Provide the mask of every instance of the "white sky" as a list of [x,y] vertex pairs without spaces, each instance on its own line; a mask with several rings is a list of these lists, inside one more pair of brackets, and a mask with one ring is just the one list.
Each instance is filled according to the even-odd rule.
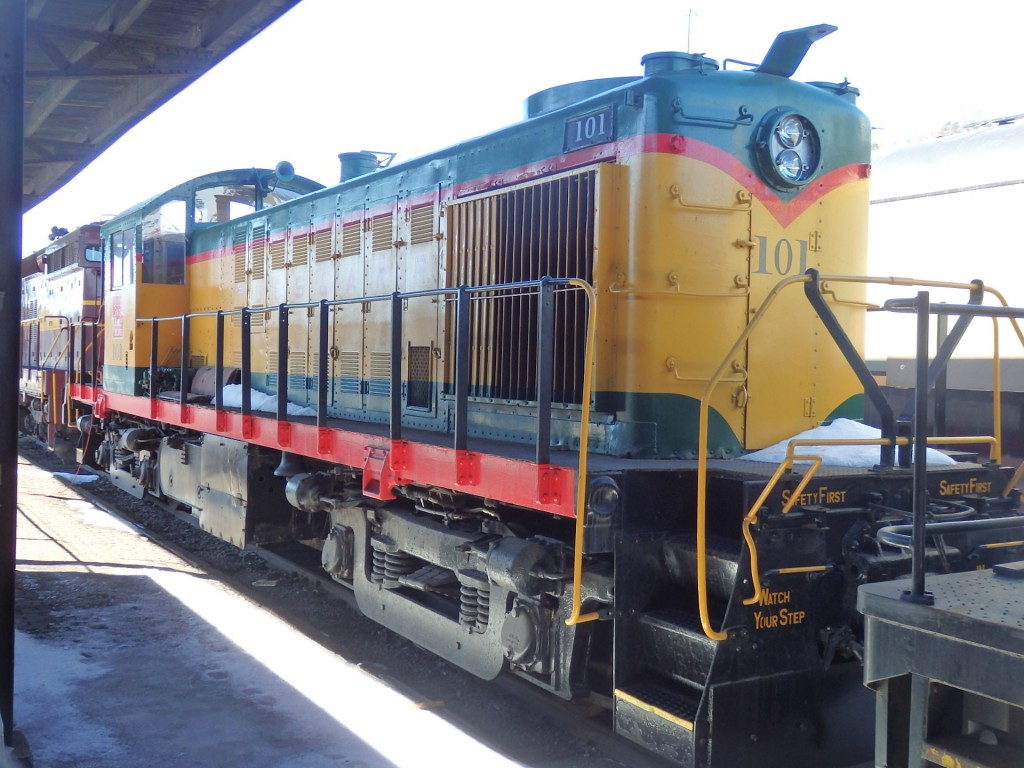
[[24,216],[24,253],[43,247],[51,226],[73,227],[108,217],[179,182],[215,170],[238,167],[272,167],[281,159],[292,161],[298,173],[329,185],[338,179],[337,153],[362,149],[396,152],[400,162],[520,120],[527,95],[563,82],[641,73],[640,57],[656,50],[688,50],[714,57],[759,62],[779,31],[822,23],[836,24],[840,30],[815,44],[795,77],[802,80],[849,81],[863,92],[860,105],[878,129],[876,142],[933,132],[949,121],[968,121],[1024,112],[1017,78],[1018,31],[995,0],[979,0],[964,6],[894,0],[761,2],[746,0],[700,4],[663,0],[567,2],[558,0],[519,0],[513,4],[470,0],[351,3],[340,0],[303,0],[294,10],[135,128],[68,185]]

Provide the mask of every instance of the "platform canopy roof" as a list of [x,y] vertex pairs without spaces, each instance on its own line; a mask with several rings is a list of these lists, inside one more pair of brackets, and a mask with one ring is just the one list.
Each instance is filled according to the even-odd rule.
[[29,210],[62,186],[138,122],[277,19],[301,0],[26,0],[24,164],[23,211]]

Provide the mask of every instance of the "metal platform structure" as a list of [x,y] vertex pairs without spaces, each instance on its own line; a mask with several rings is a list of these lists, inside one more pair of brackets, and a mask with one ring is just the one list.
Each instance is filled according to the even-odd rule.
[[[861,585],[856,606],[865,619],[864,683],[876,691],[875,765],[890,768],[932,768],[937,765],[964,768],[1012,768],[1024,763],[1024,561],[996,565],[990,570],[936,575],[925,581],[926,546],[929,540],[941,551],[943,533],[973,531],[1004,525],[1000,520],[949,521],[929,522],[924,474],[929,392],[936,374],[928,365],[929,314],[956,315],[961,318],[984,317],[1022,318],[1024,308],[932,304],[926,291],[913,298],[886,304],[895,311],[915,311],[918,324],[914,434],[914,524],[893,527],[891,540],[901,536],[913,549],[912,579]],[[1020,540],[995,546],[1020,546]]]
[[[0,144],[0,262],[6,275],[20,274],[22,214],[60,188],[133,126],[297,4],[300,0],[0,0]],[[17,366],[20,319],[20,291],[0,291],[0,334],[0,371],[0,430],[0,710],[4,745],[13,740],[14,590],[17,495]]]
[[885,582],[860,587],[857,609],[865,614],[866,636],[865,682],[876,690],[876,765],[897,768],[901,766],[971,766],[975,768],[996,768],[1024,765],[1024,580],[1024,561],[982,571],[934,576],[927,582],[933,604],[905,600],[908,582]]
[[22,191],[22,211],[29,210],[73,178],[124,133],[297,4],[300,0],[28,0],[25,5],[24,177]]

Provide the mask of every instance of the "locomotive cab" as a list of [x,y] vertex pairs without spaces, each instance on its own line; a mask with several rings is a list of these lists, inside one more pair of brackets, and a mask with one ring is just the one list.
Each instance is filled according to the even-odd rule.
[[[182,353],[182,337],[187,334],[182,319],[164,324],[162,336],[153,317],[183,316],[199,307],[215,312],[222,304],[210,301],[203,282],[187,280],[187,263],[195,264],[210,256],[193,252],[189,245],[195,231],[286,201],[320,188],[316,183],[288,172],[286,163],[277,171],[258,169],[221,172],[187,182],[117,216],[105,224],[102,230],[107,298],[107,343],[105,364],[108,391],[136,396],[189,389],[194,372],[209,363]],[[236,267],[243,276],[252,276],[253,268],[245,263],[246,242],[242,242],[242,260]]]

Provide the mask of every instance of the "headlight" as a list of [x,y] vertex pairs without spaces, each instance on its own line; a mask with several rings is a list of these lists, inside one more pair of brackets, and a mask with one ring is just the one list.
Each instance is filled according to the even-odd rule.
[[807,183],[817,172],[821,158],[819,134],[809,120],[801,115],[783,110],[777,110],[769,115],[762,123],[758,132],[757,147],[758,162],[769,183],[787,190]]
[[616,512],[619,506],[620,498],[620,491],[615,481],[606,476],[599,476],[592,480],[588,489],[587,505],[588,511],[600,516],[609,516]]
[[779,153],[775,161],[776,168],[782,177],[791,182],[799,182],[806,169],[802,159],[798,152],[792,149],[788,149]]
[[775,133],[783,147],[792,148],[797,146],[801,143],[806,131],[803,120],[798,115],[788,115],[779,121],[775,129]]

